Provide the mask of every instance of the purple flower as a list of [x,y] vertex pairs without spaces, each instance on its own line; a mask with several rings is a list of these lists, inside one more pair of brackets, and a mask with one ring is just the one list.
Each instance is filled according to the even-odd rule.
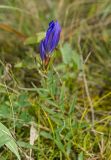
[[42,60],[46,60],[49,54],[51,54],[58,44],[60,37],[61,27],[59,23],[57,22],[59,21],[51,21],[49,24],[49,28],[47,30],[45,38],[40,42],[40,55]]

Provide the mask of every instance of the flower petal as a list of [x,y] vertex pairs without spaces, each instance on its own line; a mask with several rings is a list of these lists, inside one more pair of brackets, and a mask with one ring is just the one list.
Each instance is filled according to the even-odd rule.
[[40,44],[40,55],[42,60],[44,60],[46,57],[46,52],[44,46],[44,40],[42,40]]
[[47,54],[51,54],[56,47],[57,47],[60,37],[61,27],[59,23],[57,22],[59,21],[51,21],[49,24],[49,26],[46,33],[45,39],[41,41],[40,46],[40,55],[42,60],[46,59],[47,55]]
[[58,22],[56,20],[55,25],[55,30],[51,44],[50,48],[51,48],[50,52],[54,52],[53,51],[56,47],[58,44],[60,37],[61,28]]

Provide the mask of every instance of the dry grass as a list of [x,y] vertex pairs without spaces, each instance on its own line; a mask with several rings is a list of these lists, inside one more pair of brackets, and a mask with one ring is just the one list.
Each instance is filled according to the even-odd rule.
[[[111,55],[111,41],[110,37],[111,29],[111,4],[110,0],[62,0],[56,1],[46,0],[33,0],[29,1],[23,0],[17,1],[9,0],[11,1],[2,0],[0,6],[0,76],[0,94],[1,98],[0,103],[0,116],[1,122],[5,124],[10,130],[14,136],[19,146],[22,159],[59,160],[65,159],[70,160],[111,160],[111,131],[110,127],[111,123],[111,102],[111,70],[110,72],[111,65],[110,61]],[[53,64],[45,74],[38,63],[38,60],[40,63],[39,55],[35,50],[35,46],[27,46],[23,43],[26,38],[34,35],[46,29],[49,21],[56,18],[61,24],[62,28],[61,43],[53,58]],[[5,147],[0,149],[0,157],[3,159],[16,159]],[[34,124],[33,132],[38,136],[35,138],[32,146],[29,144],[32,137],[33,137],[30,131],[32,128],[32,124]],[[35,54],[37,59],[36,63],[34,60]]]

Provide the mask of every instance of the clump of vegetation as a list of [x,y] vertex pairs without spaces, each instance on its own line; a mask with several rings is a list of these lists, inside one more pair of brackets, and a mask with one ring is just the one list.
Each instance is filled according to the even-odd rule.
[[[111,118],[110,114],[111,82],[111,65],[110,61],[111,55],[111,41],[110,37],[111,27],[110,21],[111,17],[111,5],[110,0],[100,1],[79,0],[41,1],[32,0],[30,1],[22,0],[18,1],[10,0],[11,1],[1,0],[0,9],[0,98],[0,154],[0,158],[10,160],[14,159],[39,160],[65,160],[111,160],[111,135],[110,122]],[[39,53],[39,45],[43,37],[48,25],[51,20],[58,20],[62,29],[59,45],[52,55],[50,60],[47,62],[50,64],[44,67]]]

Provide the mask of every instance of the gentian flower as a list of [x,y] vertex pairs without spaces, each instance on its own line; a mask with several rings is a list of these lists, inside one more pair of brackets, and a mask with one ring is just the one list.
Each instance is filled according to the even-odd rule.
[[59,23],[57,22],[59,21],[51,21],[49,24],[49,26],[47,30],[45,38],[40,42],[40,54],[42,61],[47,60],[47,56],[48,58],[49,56],[54,50],[57,46],[60,38],[61,27]]

